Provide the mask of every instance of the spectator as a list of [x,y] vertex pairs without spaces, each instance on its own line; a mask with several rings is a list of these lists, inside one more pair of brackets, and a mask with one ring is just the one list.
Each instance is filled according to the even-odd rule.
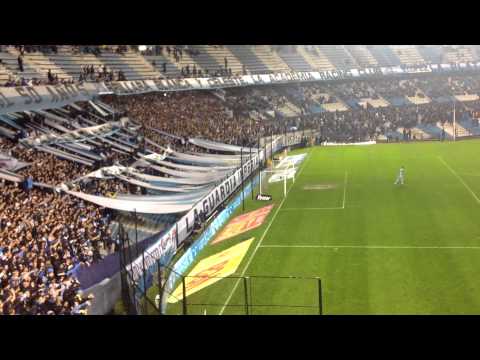
[[17,59],[19,71],[22,72],[24,72],[23,62],[23,58],[22,55],[19,55]]
[[48,82],[51,84],[54,82],[54,77],[51,72],[51,69],[49,69],[47,73]]

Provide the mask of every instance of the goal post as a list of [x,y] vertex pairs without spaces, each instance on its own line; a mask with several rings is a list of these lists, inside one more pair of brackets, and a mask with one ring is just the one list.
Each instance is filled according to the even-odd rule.
[[283,190],[282,193],[285,198],[287,191],[287,184],[290,179],[293,183],[295,180],[295,175],[296,169],[294,163],[284,163],[279,166],[273,168],[267,169],[260,171],[259,192],[260,195],[268,195],[269,190],[278,183],[282,183]]

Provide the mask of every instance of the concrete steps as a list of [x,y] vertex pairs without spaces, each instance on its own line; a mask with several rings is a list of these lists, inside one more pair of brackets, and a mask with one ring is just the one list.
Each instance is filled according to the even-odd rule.
[[292,70],[279,55],[267,45],[254,45],[253,48],[256,55],[261,61],[267,65],[271,72],[287,72]]

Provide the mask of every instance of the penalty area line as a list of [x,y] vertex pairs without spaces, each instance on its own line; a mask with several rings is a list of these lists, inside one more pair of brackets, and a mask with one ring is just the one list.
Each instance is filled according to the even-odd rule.
[[345,173],[344,186],[343,201],[342,208],[345,209],[346,193],[347,186],[348,172],[346,171]]
[[465,182],[446,162],[442,157],[438,156],[438,157],[440,160],[447,168],[463,185],[471,194],[477,202],[478,203],[480,203],[480,199],[477,196],[473,191]]

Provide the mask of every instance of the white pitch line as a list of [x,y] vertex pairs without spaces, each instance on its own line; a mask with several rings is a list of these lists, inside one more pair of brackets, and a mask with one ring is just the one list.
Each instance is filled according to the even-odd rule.
[[457,173],[445,162],[442,157],[438,156],[438,157],[441,161],[449,170],[464,186],[471,194],[475,199],[479,204],[480,202],[480,200],[472,190]]
[[373,246],[365,245],[364,246],[360,245],[356,246],[354,245],[348,246],[350,245],[262,245],[259,247],[266,248],[342,248],[365,249],[480,249],[480,246],[379,246],[371,245]]
[[280,210],[283,211],[293,211],[310,210],[341,210],[345,208],[341,207],[332,207],[330,208],[284,208]]
[[457,173],[460,175],[469,176],[476,177],[480,177],[480,174],[463,173],[462,173]]
[[[295,183],[292,182],[285,196],[282,200],[276,211],[273,216],[263,234],[249,258],[239,277],[236,282],[225,303],[221,309],[218,315],[222,315],[236,290],[241,279],[245,274],[250,264],[267,233],[280,210],[290,191],[293,187]],[[310,150],[308,159],[305,159],[305,162],[301,165],[303,166],[299,171],[297,177],[298,178],[300,174],[306,166],[307,161],[311,158],[311,152],[314,150]]]
[[345,175],[344,186],[343,203],[342,207],[344,210],[345,206],[346,196],[347,180],[348,176],[348,172],[346,170]]

